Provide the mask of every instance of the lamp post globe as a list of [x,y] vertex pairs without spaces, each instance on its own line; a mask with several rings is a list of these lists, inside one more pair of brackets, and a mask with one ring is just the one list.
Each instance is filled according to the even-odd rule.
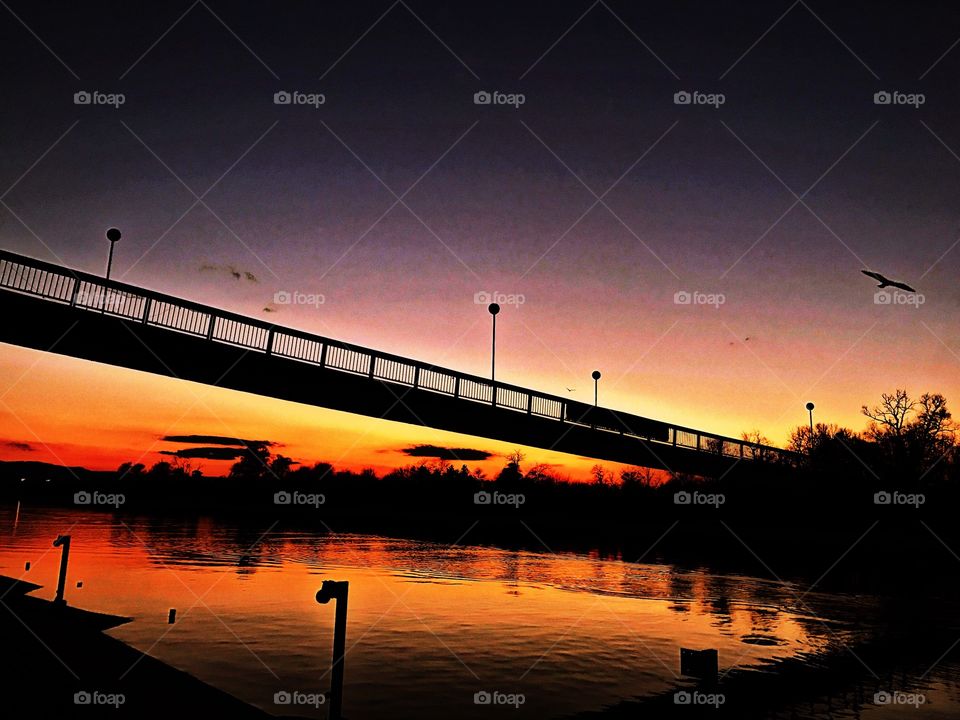
[[106,239],[110,242],[107,267],[106,272],[106,279],[109,279],[111,274],[113,253],[115,244],[120,240],[122,235],[120,230],[114,227],[110,227],[106,232]]

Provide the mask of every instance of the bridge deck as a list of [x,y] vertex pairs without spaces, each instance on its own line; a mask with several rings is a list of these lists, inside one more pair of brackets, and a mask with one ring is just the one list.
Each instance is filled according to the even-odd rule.
[[767,459],[793,461],[793,453],[559,397],[304,332],[0,250],[0,341],[119,366],[317,406],[607,460],[685,472],[714,472],[741,460]]

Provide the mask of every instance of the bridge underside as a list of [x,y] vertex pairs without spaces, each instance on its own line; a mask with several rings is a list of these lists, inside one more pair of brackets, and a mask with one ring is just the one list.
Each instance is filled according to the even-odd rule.
[[0,291],[0,341],[43,351],[294,402],[598,459],[692,474],[713,475],[726,471],[737,459],[644,440],[448,396],[258,352],[109,315],[7,291]]

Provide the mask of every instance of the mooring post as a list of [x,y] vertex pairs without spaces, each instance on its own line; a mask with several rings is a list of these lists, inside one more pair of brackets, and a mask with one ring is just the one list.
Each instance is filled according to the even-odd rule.
[[62,546],[62,551],[59,570],[58,584],[54,603],[65,605],[64,595],[69,553],[71,539],[71,535],[58,535],[53,544],[54,548]]
[[326,604],[333,598],[336,602],[331,679],[331,687],[329,701],[329,720],[341,720],[342,695],[343,687],[346,627],[347,615],[348,581],[330,581],[323,581],[321,589],[317,592],[316,599],[318,603]]

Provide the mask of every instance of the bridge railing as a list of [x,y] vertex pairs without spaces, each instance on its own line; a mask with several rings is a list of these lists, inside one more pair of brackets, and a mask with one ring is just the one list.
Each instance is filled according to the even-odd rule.
[[736,458],[791,461],[795,454],[781,449],[677,426],[635,415],[594,406],[437,366],[255,319],[157,292],[9,252],[0,249],[0,288],[59,302],[81,309],[113,316],[248,349],[377,380],[593,429],[597,432],[615,433],[645,441],[655,453],[658,444]]

